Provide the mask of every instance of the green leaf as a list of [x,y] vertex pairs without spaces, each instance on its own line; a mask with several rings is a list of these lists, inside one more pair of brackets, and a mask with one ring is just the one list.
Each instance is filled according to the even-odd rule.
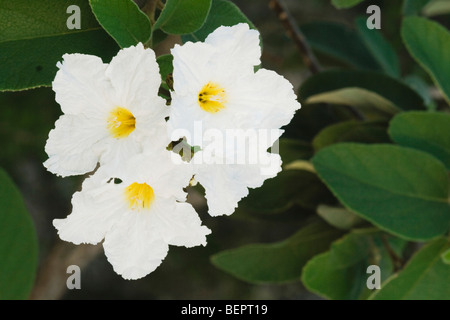
[[412,149],[390,145],[362,145],[350,143],[332,145],[320,151],[313,159],[314,166],[321,178],[344,205],[352,211],[381,228],[407,240],[428,240],[443,234],[448,231],[450,224],[450,207],[448,201],[449,187],[447,171],[440,161],[426,153]]
[[333,207],[325,205],[319,205],[317,208],[317,214],[326,221],[330,225],[342,230],[348,230],[353,228],[358,225],[359,225],[364,221],[360,217],[351,212],[344,208],[338,207]]
[[102,26],[116,41],[120,47],[124,48],[138,44],[140,42],[145,43],[150,39],[151,33],[151,24],[149,19],[139,8],[133,0],[89,0],[92,10],[98,21]]
[[304,101],[315,95],[346,88],[361,88],[376,94],[384,98],[402,110],[424,110],[425,108],[422,98],[413,90],[408,86],[400,81],[384,74],[372,72],[351,71],[341,70],[332,70],[322,72],[309,78],[302,85],[299,92],[299,97]]
[[404,1],[403,10],[403,14],[407,16],[412,15],[418,15],[421,11],[431,0],[406,0]]
[[173,73],[173,57],[171,54],[168,54],[157,57],[157,61],[158,65],[159,65],[162,82],[162,86],[167,90],[171,90],[170,89],[166,82],[169,75]]
[[323,148],[336,143],[343,142],[379,143],[390,142],[385,123],[375,122],[360,122],[352,120],[335,124],[327,127],[320,132],[313,140],[313,147],[316,152]]
[[165,32],[171,34],[186,34],[194,32],[201,28],[205,22],[211,7],[211,0],[167,0],[163,9],[154,26],[155,29],[161,29]]
[[450,12],[450,2],[447,0],[435,0],[428,4],[423,10],[423,14],[428,17],[449,14]]
[[372,92],[365,89],[357,88],[344,88],[311,96],[305,102],[309,104],[318,103],[326,103],[351,106],[356,108],[357,111],[363,113],[366,118],[371,119],[388,119],[400,111],[398,107],[388,100],[378,94]]
[[216,29],[221,26],[231,26],[235,25],[239,23],[247,23],[251,28],[255,28],[251,21],[249,20],[235,4],[230,1],[224,0],[213,0],[211,7],[210,12],[203,26],[198,30],[194,32],[187,35],[182,36],[183,43],[190,41],[194,42],[199,41],[204,41],[210,33],[211,33]]
[[398,144],[427,152],[433,155],[442,161],[446,167],[450,170],[450,135],[448,134],[450,129],[450,114],[440,113],[416,112],[410,112],[397,115],[390,123],[389,133],[393,140]]
[[382,277],[390,274],[392,267],[389,262],[382,246],[380,245],[381,241],[376,230],[370,229],[356,229],[342,238],[333,243],[329,251],[316,256],[307,263],[303,270],[301,279],[307,289],[319,295],[329,299],[333,299],[346,300],[363,298],[366,294],[366,283],[368,275],[366,272],[368,266],[372,264],[387,266],[383,269]]
[[359,35],[353,30],[342,24],[331,22],[314,22],[300,26],[301,30],[305,36],[308,42],[313,49],[330,56],[350,66],[361,69],[376,70],[380,70],[381,68],[366,47]]
[[448,250],[444,252],[441,256],[442,257],[442,261],[446,264],[450,265],[450,249],[448,249]]
[[300,141],[295,139],[281,138],[279,141],[279,153],[284,165],[288,164],[296,160],[306,160],[311,158],[313,154],[312,146],[308,143]]
[[[108,62],[117,52],[118,48],[116,44],[98,24],[90,9],[88,2],[83,0],[74,0],[69,3],[65,0],[44,0],[38,1],[18,0],[12,1],[0,0],[0,62],[0,90],[20,90],[50,85],[57,71],[56,62],[61,61],[64,53],[80,53],[98,55]],[[66,23],[71,14],[65,12],[70,4],[79,6],[81,14],[81,30],[69,30]]]
[[428,110],[433,111],[437,109],[436,103],[434,101],[432,96],[431,95],[429,85],[420,77],[416,75],[412,74],[407,76],[402,80],[419,94],[422,98]]
[[298,205],[307,208],[314,209],[319,203],[333,203],[334,198],[326,187],[314,173],[304,170],[284,170],[278,174],[275,178],[269,179],[265,181],[262,187],[256,189],[252,189],[247,197],[241,200],[239,204],[238,210],[260,215],[269,215],[284,212],[295,205]]
[[211,259],[215,266],[239,279],[249,282],[256,283],[276,283],[300,280],[302,268],[310,258],[328,249],[331,242],[340,237],[342,232],[330,227],[326,224],[322,222],[315,222],[308,225],[289,238],[280,242],[269,244],[251,244],[238,248],[224,251],[214,255]]
[[395,51],[391,45],[385,39],[379,30],[375,29],[368,29],[366,23],[366,17],[361,17],[356,19],[356,23],[357,31],[361,38],[372,55],[385,72],[389,75],[393,77],[400,77],[400,64],[397,56]]
[[444,238],[440,238],[428,244],[415,254],[403,270],[398,274],[394,275],[383,284],[381,290],[375,291],[371,298],[375,300],[450,300],[450,265],[445,264],[441,258],[441,254],[450,248],[448,240]]
[[428,72],[447,100],[450,103],[450,77],[450,65],[449,61],[450,43],[450,32],[438,23],[419,17],[409,17],[404,19],[401,32],[403,40],[409,52],[420,65]]
[[350,8],[364,1],[365,0],[332,0],[332,4],[337,8],[339,9],[346,8]]
[[4,171],[0,168],[0,256],[2,257],[0,261],[0,300],[23,299],[27,299],[33,285],[37,266],[37,241],[33,223],[25,206],[24,202],[20,193],[12,181]]

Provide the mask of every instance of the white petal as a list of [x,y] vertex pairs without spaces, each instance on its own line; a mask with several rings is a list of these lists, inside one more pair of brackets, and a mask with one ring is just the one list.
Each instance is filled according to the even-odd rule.
[[57,64],[59,69],[52,84],[53,89],[56,93],[55,98],[57,102],[61,105],[62,111],[66,114],[78,114],[83,113],[89,116],[103,110],[109,106],[109,102],[108,98],[111,94],[111,87],[105,76],[105,72],[107,65],[98,57],[90,55],[76,54],[65,54],[63,57],[63,62]]
[[252,76],[240,81],[241,85],[235,87],[235,94],[237,98],[233,101],[235,110],[240,110],[245,114],[241,114],[242,126],[253,125],[250,127],[261,128],[279,128],[289,123],[297,110],[301,107],[293,90],[292,84],[282,76],[278,75],[276,72],[264,69],[260,69]]
[[214,47],[204,43],[198,42],[196,43],[188,42],[181,46],[177,44],[171,49],[171,53],[174,57],[173,62],[174,69],[173,72],[174,88],[176,93],[183,95],[189,95],[195,98],[197,102],[199,90],[212,79],[211,78],[214,73],[214,62],[217,62],[217,52]]
[[212,232],[206,227],[201,225],[202,223],[197,213],[191,204],[176,202],[172,200],[165,200],[155,204],[151,209],[150,215],[154,223],[158,226],[158,230],[165,242],[171,245],[190,247],[201,245],[206,246],[206,236]]
[[82,191],[75,193],[72,199],[73,211],[66,219],[56,219],[52,222],[56,228],[61,239],[67,241],[77,244],[85,243],[96,244],[103,240],[106,234],[125,212],[126,206],[122,189],[112,183],[107,183],[107,179],[100,171],[84,181]]
[[107,165],[112,168],[118,168],[123,166],[128,160],[130,158],[141,153],[143,149],[142,144],[135,139],[133,138],[133,131],[127,138],[117,139],[110,136],[105,139],[102,144],[102,153],[100,159],[100,164],[103,166]]
[[[242,23],[230,27],[226,26],[222,26],[218,28],[206,38],[205,42],[216,47],[220,53],[220,59],[222,64],[229,65],[228,62],[235,64],[238,64],[243,68],[252,70],[254,66],[256,66],[260,64],[261,51],[259,33],[258,31],[249,28],[248,24]],[[226,58],[226,62],[222,60]]]
[[161,198],[175,198],[180,201],[186,201],[186,192],[182,189],[188,186],[190,181],[194,174],[192,165],[181,160],[180,156],[163,148],[150,148],[145,150],[145,153],[131,157],[125,162],[116,171],[123,179],[125,184],[135,182],[142,183],[146,183],[154,189],[155,196]]
[[195,179],[204,187],[210,216],[230,215],[234,212],[240,200],[248,195],[248,188],[257,188],[261,186],[265,180],[274,177],[281,169],[281,161],[279,155],[270,154],[266,154],[266,159],[267,163],[262,163],[254,165],[236,164],[229,165],[221,164],[214,164],[200,165],[196,166],[196,172]]
[[157,96],[161,81],[158,64],[157,64],[154,51],[150,49],[145,49],[140,42],[138,45],[123,49],[113,58],[106,71],[107,78],[111,81],[116,93],[117,104],[122,107],[129,107],[141,101],[147,101],[149,96],[152,98]]
[[98,142],[108,135],[107,131],[101,120],[92,118],[87,118],[84,114],[78,115],[62,115],[55,124],[55,128],[51,130],[45,148],[46,152],[50,158],[43,165],[51,172],[63,176],[82,174],[92,171],[96,167],[101,151],[99,147]]
[[143,277],[155,270],[166,256],[168,252],[168,244],[162,239],[156,226],[151,224],[148,216],[137,212],[129,211],[122,218],[107,235],[103,244],[108,261],[111,263],[116,273],[120,274],[125,279],[135,280]]

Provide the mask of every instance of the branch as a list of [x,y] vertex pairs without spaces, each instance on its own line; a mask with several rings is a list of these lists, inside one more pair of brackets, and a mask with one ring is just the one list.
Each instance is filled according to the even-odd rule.
[[281,0],[269,0],[269,7],[277,14],[278,18],[292,40],[293,40],[300,52],[303,62],[310,71],[311,73],[315,74],[320,72],[320,66],[316,58],[312,52],[307,42],[305,37],[299,28],[295,21],[290,14],[287,8]]
[[35,285],[29,299],[36,300],[55,300],[59,299],[63,296],[67,289],[66,281],[70,274],[67,274],[67,267],[71,265],[78,265],[81,269],[85,266],[101,252],[102,246],[100,245],[79,245],[77,246],[70,243],[57,240],[46,260],[40,268],[36,280]]

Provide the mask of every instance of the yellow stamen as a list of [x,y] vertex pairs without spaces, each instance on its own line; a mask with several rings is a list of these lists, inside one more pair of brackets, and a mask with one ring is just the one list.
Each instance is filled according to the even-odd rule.
[[201,108],[205,111],[211,113],[215,113],[225,108],[226,98],[225,90],[217,84],[212,82],[208,82],[200,91],[198,97],[198,102]]
[[125,190],[125,195],[129,203],[130,208],[134,210],[149,209],[154,200],[155,196],[152,187],[145,183],[140,184],[135,182],[127,187]]
[[121,138],[125,138],[134,131],[136,122],[136,120],[132,113],[128,110],[124,108],[120,107],[116,107],[115,109],[111,111],[109,116],[107,120],[107,127],[110,131],[114,138],[120,139]]

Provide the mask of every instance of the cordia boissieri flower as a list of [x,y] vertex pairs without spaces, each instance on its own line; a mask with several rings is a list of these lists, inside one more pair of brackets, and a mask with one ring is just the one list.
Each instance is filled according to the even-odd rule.
[[104,64],[99,57],[81,54],[67,54],[63,56],[63,62],[58,64],[58,71],[52,85],[56,95],[56,101],[60,104],[63,114],[57,121],[54,128],[50,133],[45,149],[49,158],[43,165],[51,172],[61,176],[82,174],[93,171],[98,163],[121,164],[130,155],[142,152],[144,144],[159,145],[162,149],[170,142],[167,136],[165,119],[168,115],[168,109],[163,98],[157,96],[161,80],[154,52],[150,49],[144,49],[142,43],[119,51],[109,64]]
[[72,201],[73,211],[66,219],[55,219],[53,223],[61,239],[76,244],[86,243],[95,245],[104,239],[103,245],[107,258],[116,272],[126,279],[138,279],[145,276],[157,268],[168,253],[169,245],[191,247],[206,244],[206,236],[211,232],[208,228],[201,225],[201,221],[193,207],[186,201],[186,194],[182,189],[188,185],[193,174],[192,165],[181,162],[177,165],[172,162],[173,154],[164,149],[154,149],[142,154],[130,157],[122,166],[112,168],[107,165],[101,167],[83,183],[81,191],[74,194]]
[[[181,46],[176,44],[172,50],[174,70],[173,75],[174,84],[168,128],[171,139],[175,140],[185,137],[188,144],[200,147],[202,151],[197,153],[194,157],[196,172],[195,179],[204,186],[210,215],[232,214],[240,199],[248,195],[248,188],[255,188],[261,186],[265,179],[274,177],[281,169],[281,161],[278,155],[266,152],[284,131],[280,128],[288,124],[300,106],[290,82],[275,72],[261,68],[255,71],[260,62],[261,51],[259,33],[255,30],[251,30],[247,24],[239,24],[231,27],[220,27],[210,34],[204,42],[188,42]],[[241,143],[229,143],[234,139],[240,140]],[[229,161],[240,157],[245,161]],[[246,161],[253,157],[256,161]],[[205,165],[205,155],[208,160]],[[248,137],[257,137],[256,140]]]

